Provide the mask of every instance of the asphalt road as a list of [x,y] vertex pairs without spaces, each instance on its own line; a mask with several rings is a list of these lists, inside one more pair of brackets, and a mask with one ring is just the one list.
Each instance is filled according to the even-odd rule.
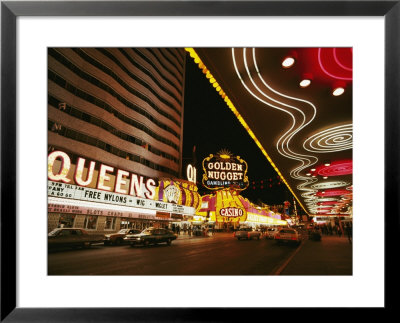
[[48,275],[55,275],[272,275],[276,274],[297,250],[298,246],[285,245],[279,246],[272,240],[263,239],[259,240],[245,240],[237,241],[231,234],[219,233],[209,237],[180,238],[172,242],[171,247],[164,244],[146,247],[125,245],[121,246],[107,246],[99,245],[93,246],[89,249],[62,250],[50,252],[48,256]]

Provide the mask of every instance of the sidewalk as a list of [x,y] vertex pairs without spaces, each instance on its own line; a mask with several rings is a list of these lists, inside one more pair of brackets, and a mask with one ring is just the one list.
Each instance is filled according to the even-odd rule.
[[280,273],[280,275],[295,275],[299,276],[304,275],[352,275],[352,246],[346,237],[323,235],[321,241],[304,240],[294,256]]

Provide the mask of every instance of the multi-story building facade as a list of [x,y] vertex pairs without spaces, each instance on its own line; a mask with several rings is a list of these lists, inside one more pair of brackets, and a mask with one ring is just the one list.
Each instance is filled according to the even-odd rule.
[[[79,158],[96,162],[96,173],[101,164],[136,174],[144,178],[179,178],[181,173],[182,151],[184,75],[185,65],[185,52],[182,48],[48,48],[48,144],[49,154],[54,151],[66,152],[75,166]],[[78,226],[93,229],[88,215],[78,214],[65,214],[49,211],[49,230],[62,224],[71,226],[71,221]],[[96,218],[96,231],[124,227],[124,217],[105,218]],[[95,182],[87,187],[96,188]]]

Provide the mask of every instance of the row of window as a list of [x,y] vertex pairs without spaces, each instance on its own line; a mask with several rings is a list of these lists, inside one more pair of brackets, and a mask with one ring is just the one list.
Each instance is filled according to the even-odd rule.
[[185,49],[177,48],[163,48],[167,51],[173,56],[176,58],[179,65],[181,69],[183,69],[184,55],[183,56],[184,50]]
[[[50,56],[51,56],[81,78],[87,81],[110,94],[122,103],[126,104],[124,105],[132,104],[131,102],[122,96],[115,90],[111,87],[93,76],[87,73],[78,67],[57,51],[53,49],[49,49],[48,52]],[[104,71],[112,77],[122,86],[131,93],[142,100],[150,105],[154,109],[159,113],[165,117],[170,120],[178,126],[180,126],[180,121],[176,119],[171,115],[164,110],[159,107],[149,98],[145,95],[137,90],[131,87],[108,68],[104,67]]]
[[[134,59],[129,54],[125,49],[119,49],[120,53],[124,55],[128,59],[131,64],[140,70],[152,79],[157,85],[161,89],[172,97],[173,97],[180,105],[182,101],[182,97],[177,96],[174,92],[165,87],[151,71],[144,66],[140,64]],[[158,75],[163,79],[163,83],[165,82],[170,84],[176,89],[179,94],[181,91],[176,85],[163,75],[162,71],[161,71],[156,67],[154,67]],[[101,48],[97,49],[103,54],[108,57],[114,61],[118,64],[120,63],[115,57],[110,54],[109,50]]]
[[[75,226],[75,221],[76,215],[74,214],[62,214],[59,218],[57,227],[60,228],[74,228]],[[83,229],[92,230],[96,230],[97,228],[98,220],[98,216],[86,215],[84,221],[83,225]],[[105,223],[104,230],[115,230],[116,224],[116,218],[114,217],[106,217],[105,219]]]
[[97,147],[114,155],[126,159],[135,161],[155,170],[163,172],[169,174],[173,176],[178,177],[178,172],[167,167],[159,165],[149,160],[142,157],[120,149],[109,144],[103,141],[64,126],[51,120],[48,120],[48,130],[56,133],[64,137],[87,144],[92,146]]
[[[175,157],[148,144],[139,138],[132,136],[117,129],[111,125],[96,117],[69,105],[65,104],[60,110],[74,117],[84,121],[91,124],[95,125],[124,140],[142,147],[146,145],[148,150],[157,155],[173,161],[178,164],[179,160]],[[49,94],[48,99],[49,104],[54,107],[59,107],[60,101]]]
[[[110,112],[113,113],[117,110],[110,105],[104,101],[76,87],[70,83],[65,80],[64,78],[50,70],[48,72],[48,80],[52,81],[69,92],[78,97],[97,106],[98,107]],[[156,125],[162,129],[167,131],[173,135],[178,139],[180,139],[180,135],[174,130],[157,119],[145,110],[127,100],[123,99],[123,103],[129,108],[134,111],[144,116]]]
[[[180,85],[182,84],[182,80],[178,79],[171,69],[164,65],[157,56],[151,49],[146,49],[152,54],[162,67],[170,73]],[[139,49],[133,48],[132,50],[139,56],[154,68],[157,69],[158,69],[154,62],[141,52]],[[179,88],[175,85],[174,87],[180,92],[182,91],[182,88]]]
[[[162,102],[167,106],[174,110],[180,117],[181,111],[177,109],[175,105],[163,97],[148,84],[142,79],[133,73],[123,64],[114,56],[109,52],[105,50],[102,50],[103,54],[110,58],[115,63],[132,79],[146,88],[155,96]],[[114,79],[126,89],[133,94],[140,97],[137,93],[142,94],[137,90],[132,88],[115,73],[111,69],[100,63],[100,62],[89,55],[81,49],[76,48],[72,50],[74,50],[80,57],[88,62],[92,65],[110,76]],[[173,97],[177,100],[176,104],[180,105],[176,97]],[[148,97],[144,95],[145,99]],[[140,65],[136,63],[136,65]]]
[[[127,218],[122,218],[120,224],[120,229],[136,229],[143,230],[149,227],[153,226],[154,221],[144,220],[135,220]],[[75,224],[76,214],[60,214],[57,225],[58,228],[76,228]],[[99,217],[95,215],[86,215],[84,221],[83,225],[83,229],[90,230],[96,230],[98,226],[98,221]],[[105,217],[105,223],[104,230],[117,230],[116,226],[117,218],[115,217]]]
[[[158,48],[158,50],[163,58],[169,62],[176,70],[179,73],[177,74],[173,73],[180,78],[180,82],[182,82],[182,70],[183,70],[182,66],[180,66],[178,67],[165,53],[162,49]],[[150,47],[149,51],[151,51],[154,55],[154,49],[151,49]],[[160,63],[162,62],[159,59]],[[173,56],[175,56],[174,54]]]

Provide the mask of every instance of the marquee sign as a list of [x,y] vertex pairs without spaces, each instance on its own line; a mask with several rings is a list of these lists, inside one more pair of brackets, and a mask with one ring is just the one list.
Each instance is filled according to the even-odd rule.
[[[52,151],[48,157],[48,196],[50,197],[92,202],[101,203],[118,206],[140,208],[165,212],[171,212],[179,214],[194,214],[199,201],[198,192],[191,194],[191,199],[182,192],[178,184],[174,183],[170,183],[164,188],[165,199],[158,200],[159,187],[156,186],[156,181],[151,178],[145,178],[135,173],[126,171],[103,164],[98,164],[98,171],[96,170],[96,162],[79,157],[74,166],[69,155],[62,151]],[[196,186],[193,184],[187,184],[186,189],[190,186]],[[182,200],[182,205],[177,205]],[[185,195],[184,200],[181,195]]]
[[229,189],[238,190],[245,190],[249,184],[248,177],[246,176],[248,167],[246,162],[238,156],[234,157],[230,152],[222,151],[215,155],[211,154],[203,160],[202,164],[204,172],[202,182],[205,187],[211,190]]
[[[48,181],[48,198],[58,198],[99,203],[99,209],[103,203],[105,204],[126,207],[131,207],[165,212],[169,212],[187,214],[191,215],[195,213],[195,208],[155,200],[151,200],[142,198],[94,189],[75,185],[56,182],[52,181]],[[67,213],[73,213],[72,211]]]

